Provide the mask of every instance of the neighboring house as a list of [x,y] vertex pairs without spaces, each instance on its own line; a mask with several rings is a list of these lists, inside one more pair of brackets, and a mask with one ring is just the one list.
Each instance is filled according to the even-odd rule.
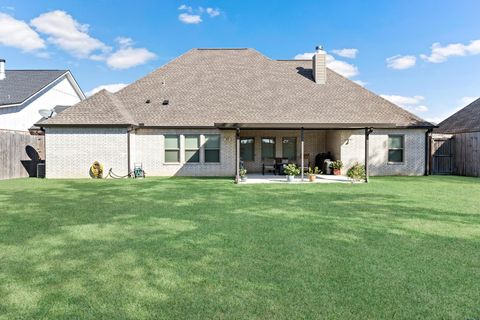
[[451,173],[459,175],[472,176],[480,176],[480,99],[476,100],[440,123],[434,131],[433,140],[433,150],[432,165],[433,173]]
[[427,172],[428,154],[428,133],[433,125],[376,95],[326,67],[326,53],[319,49],[312,60],[272,60],[252,49],[193,49],[146,76],[114,94],[103,90],[40,125],[46,130],[46,174],[48,178],[88,177],[89,168],[94,161],[102,162],[106,171],[111,168],[117,175],[125,175],[137,163],[141,163],[148,176],[232,176],[238,173],[240,158],[249,172],[261,172],[263,163],[272,158],[287,158],[292,162],[313,164],[317,154],[328,152],[336,159],[341,159],[345,165],[343,172],[356,163],[367,163],[370,175],[421,175]]
[[4,129],[26,131],[42,117],[38,114],[40,109],[52,109],[58,105],[65,106],[70,106],[84,100],[85,96],[70,72],[67,70],[5,70],[5,60],[1,59],[0,62],[0,129]]

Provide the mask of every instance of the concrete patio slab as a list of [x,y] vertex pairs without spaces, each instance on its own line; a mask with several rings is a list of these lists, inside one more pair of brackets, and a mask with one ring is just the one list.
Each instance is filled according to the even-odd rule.
[[294,182],[287,182],[286,176],[273,175],[269,174],[270,175],[254,174],[247,174],[247,181],[243,182],[240,182],[240,184],[250,184],[269,183],[329,183],[351,183],[351,181],[348,177],[344,176],[324,175],[317,175],[317,178],[315,182],[311,182],[308,180],[308,176],[305,176],[304,181],[302,182],[300,177],[295,178]]

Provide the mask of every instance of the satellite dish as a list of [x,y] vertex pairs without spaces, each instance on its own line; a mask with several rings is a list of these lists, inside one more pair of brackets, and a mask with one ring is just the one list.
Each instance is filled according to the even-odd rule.
[[45,118],[49,118],[53,117],[56,114],[54,110],[46,109],[41,109],[38,111],[41,116]]

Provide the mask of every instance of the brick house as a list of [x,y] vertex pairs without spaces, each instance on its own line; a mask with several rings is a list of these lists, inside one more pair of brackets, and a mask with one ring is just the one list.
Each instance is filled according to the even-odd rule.
[[41,124],[46,134],[46,177],[51,178],[75,178],[88,177],[89,166],[96,160],[119,174],[125,174],[133,168],[134,163],[141,163],[149,176],[237,176],[240,162],[251,172],[261,172],[266,159],[283,158],[295,163],[314,164],[316,155],[329,152],[332,158],[343,160],[345,171],[356,162],[366,164],[370,175],[421,175],[428,171],[428,134],[434,126],[327,68],[325,52],[319,48],[312,60],[272,60],[252,49],[193,49],[114,94],[103,90]]

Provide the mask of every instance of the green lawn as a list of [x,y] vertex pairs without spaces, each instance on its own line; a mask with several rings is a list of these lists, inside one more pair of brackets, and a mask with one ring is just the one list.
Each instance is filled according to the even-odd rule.
[[228,179],[148,178],[144,180],[47,180],[25,179],[0,182],[0,319],[31,318],[126,319],[162,318],[167,319],[294,319],[313,318],[336,319],[480,319],[480,179],[455,177],[386,177],[371,179],[371,184],[235,185]]

